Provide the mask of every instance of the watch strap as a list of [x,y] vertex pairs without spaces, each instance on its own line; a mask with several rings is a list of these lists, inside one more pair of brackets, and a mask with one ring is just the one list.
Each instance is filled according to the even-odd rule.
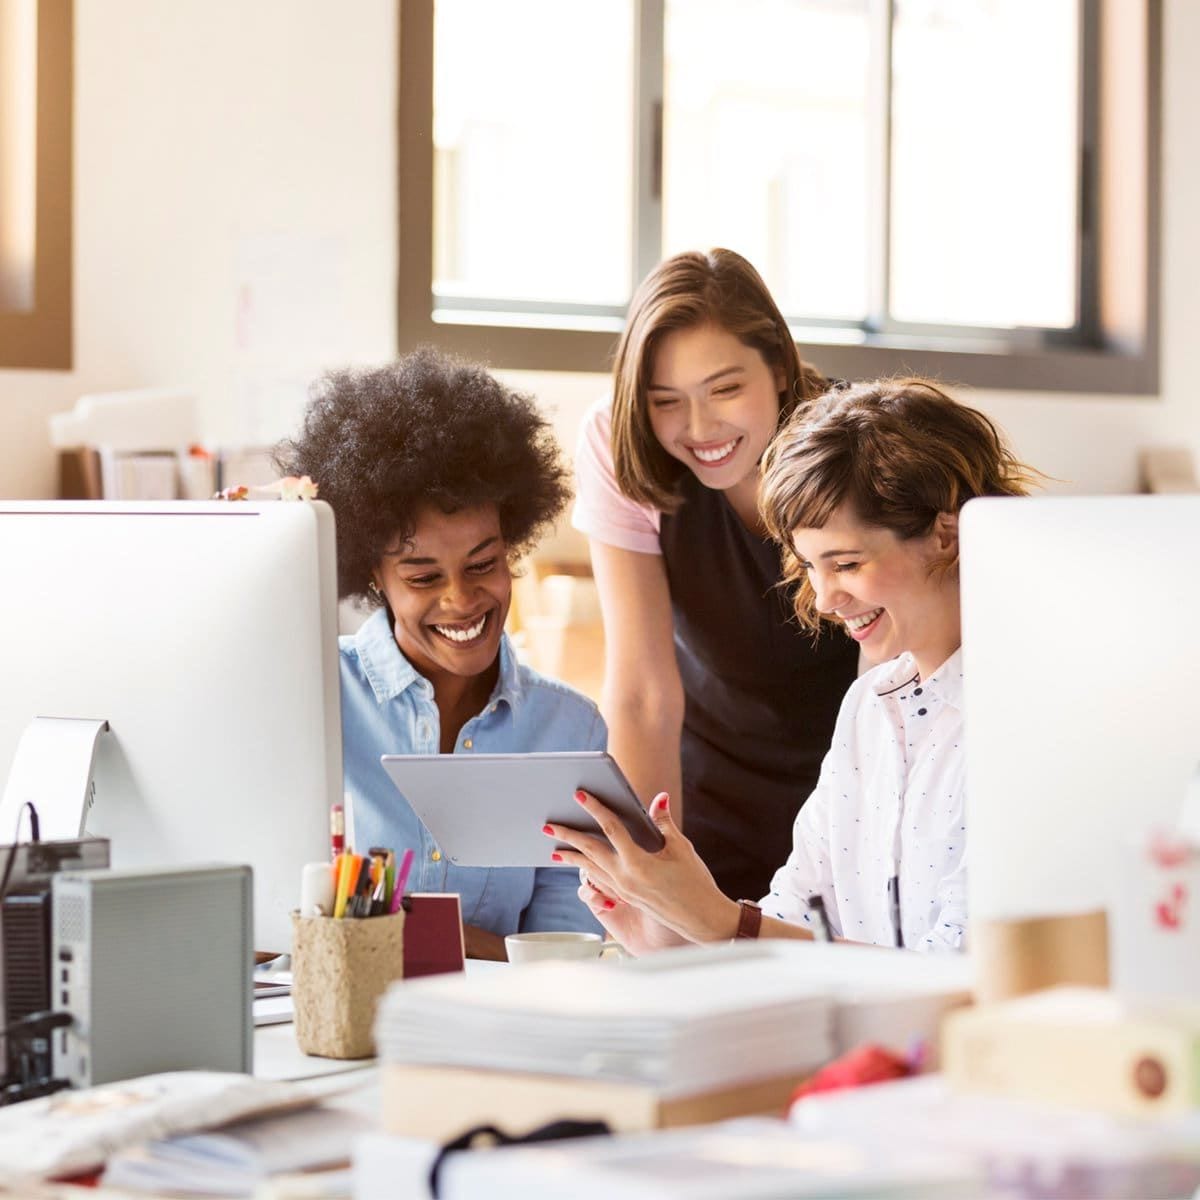
[[734,939],[758,939],[761,928],[762,914],[760,907],[757,903],[743,899],[738,901],[739,907],[739,919]]

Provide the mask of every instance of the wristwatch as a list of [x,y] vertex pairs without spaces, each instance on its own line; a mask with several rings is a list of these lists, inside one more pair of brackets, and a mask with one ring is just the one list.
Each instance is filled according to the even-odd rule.
[[758,939],[761,927],[762,915],[760,905],[747,899],[738,900],[739,910],[739,919],[737,928],[734,939]]

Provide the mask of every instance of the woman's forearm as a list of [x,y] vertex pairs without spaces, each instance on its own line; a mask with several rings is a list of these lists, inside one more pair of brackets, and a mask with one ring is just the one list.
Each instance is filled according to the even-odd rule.
[[647,806],[657,793],[665,792],[671,797],[671,810],[677,823],[682,823],[683,805],[680,748],[682,712],[664,711],[662,707],[606,691],[602,699],[602,710],[609,728],[609,751],[621,767],[642,803]]

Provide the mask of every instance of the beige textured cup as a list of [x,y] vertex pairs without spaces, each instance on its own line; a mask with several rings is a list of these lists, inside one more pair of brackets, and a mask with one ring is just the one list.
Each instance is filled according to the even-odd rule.
[[505,937],[505,944],[509,962],[516,964],[552,959],[596,959],[604,952],[605,944],[601,934],[589,932],[563,931],[548,931],[511,934]]
[[292,989],[295,1031],[299,1048],[307,1054],[343,1059],[368,1057],[374,1054],[373,1025],[377,1004],[389,984],[403,977],[404,911],[392,915],[361,918],[300,917],[293,912]]

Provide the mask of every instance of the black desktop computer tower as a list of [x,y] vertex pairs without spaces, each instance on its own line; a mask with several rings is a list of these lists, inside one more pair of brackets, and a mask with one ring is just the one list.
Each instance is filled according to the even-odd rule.
[[[7,889],[0,904],[0,1032],[27,1018],[56,1008],[54,964],[51,960],[52,920],[52,879],[58,871],[103,868],[109,863],[109,841],[100,837],[71,840],[39,842],[0,847],[0,878],[11,858]],[[23,1034],[19,1029],[7,1037],[0,1035],[0,1104],[22,1099],[53,1077],[53,1062],[50,1030]]]

